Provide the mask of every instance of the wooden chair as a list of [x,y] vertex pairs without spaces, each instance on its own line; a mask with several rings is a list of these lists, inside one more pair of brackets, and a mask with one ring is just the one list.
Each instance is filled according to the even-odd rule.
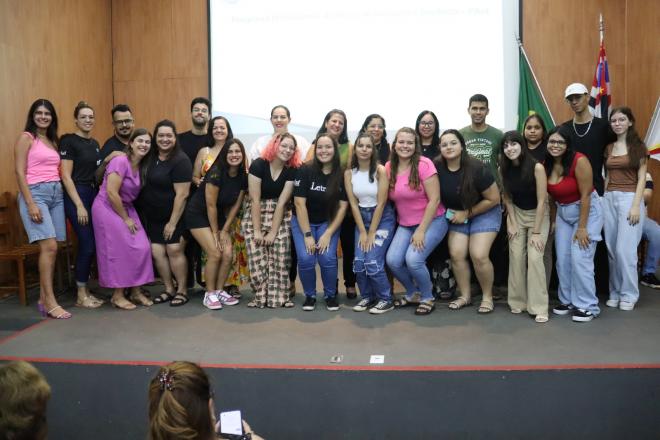
[[17,222],[17,215],[15,207],[17,202],[9,192],[5,192],[0,195],[0,261],[6,261],[15,263],[17,270],[17,285],[0,286],[0,291],[18,291],[19,298],[21,305],[27,305],[27,289],[39,285],[39,281],[28,284],[26,280],[26,274],[25,270],[28,259],[33,258],[38,258],[39,250],[39,245],[33,245],[19,244],[17,227],[22,227]]
[[[18,212],[17,200],[10,192],[0,193],[0,261],[15,262],[17,270],[16,275],[17,285],[8,285],[0,286],[0,291],[18,292],[20,303],[27,306],[27,289],[40,285],[37,277],[36,281],[29,281],[26,276],[26,265],[30,259],[37,260],[40,251],[39,246],[34,244],[28,244]],[[57,289],[61,291],[71,284],[73,278],[71,269],[72,253],[72,244],[67,236],[67,241],[58,243],[58,254],[63,254],[64,259],[58,255],[56,268],[57,282]],[[67,275],[67,283],[65,286],[63,273],[66,268]]]

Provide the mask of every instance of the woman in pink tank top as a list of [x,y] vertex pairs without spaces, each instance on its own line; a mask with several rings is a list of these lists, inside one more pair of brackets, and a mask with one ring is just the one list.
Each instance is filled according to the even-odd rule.
[[58,304],[53,291],[53,277],[57,251],[57,241],[64,241],[66,237],[65,217],[63,203],[63,193],[59,175],[60,160],[57,135],[58,121],[56,112],[52,103],[45,99],[39,99],[30,106],[24,132],[19,137],[15,145],[16,173],[20,193],[18,198],[20,215],[30,242],[39,244],[40,250],[39,260],[40,296],[38,307],[42,315],[57,319],[67,319],[72,316]]

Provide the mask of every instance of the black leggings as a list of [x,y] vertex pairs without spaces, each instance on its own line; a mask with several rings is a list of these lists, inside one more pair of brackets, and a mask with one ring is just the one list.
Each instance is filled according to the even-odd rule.
[[356,224],[351,214],[347,212],[347,214],[342,223],[340,229],[340,236],[342,252],[342,263],[344,282],[344,286],[347,288],[355,288],[356,282],[356,278],[353,269],[353,262],[355,254],[355,230]]

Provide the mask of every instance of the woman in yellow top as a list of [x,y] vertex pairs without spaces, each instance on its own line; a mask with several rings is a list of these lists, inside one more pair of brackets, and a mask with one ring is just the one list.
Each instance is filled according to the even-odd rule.
[[[194,184],[199,187],[200,183],[207,172],[215,161],[223,147],[227,145],[231,145],[233,138],[233,132],[229,122],[224,116],[216,116],[209,123],[209,128],[207,142],[207,146],[200,149],[197,155],[194,166],[192,179]],[[234,249],[232,264],[229,275],[227,279],[228,286],[225,286],[224,290],[236,297],[240,297],[239,288],[243,281],[247,280],[249,276],[245,240],[240,231],[240,218],[243,218],[240,211],[231,227],[230,233]],[[206,255],[204,252],[200,261],[203,267],[206,262]]]

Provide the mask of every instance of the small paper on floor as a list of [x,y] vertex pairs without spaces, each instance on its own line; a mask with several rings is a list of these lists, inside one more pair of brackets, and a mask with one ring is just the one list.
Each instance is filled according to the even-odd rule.
[[370,359],[370,363],[373,364],[383,364],[384,362],[384,355],[371,355]]
[[332,356],[330,360],[331,363],[341,363],[343,360],[343,355],[334,355],[336,356]]

